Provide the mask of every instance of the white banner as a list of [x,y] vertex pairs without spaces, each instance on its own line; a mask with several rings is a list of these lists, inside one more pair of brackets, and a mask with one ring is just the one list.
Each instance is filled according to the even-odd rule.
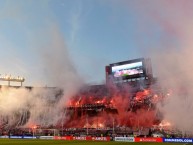
[[115,137],[115,141],[129,142],[134,142],[134,137]]
[[0,136],[0,138],[9,138],[9,136]]
[[40,139],[49,139],[53,140],[54,138],[54,136],[40,136]]

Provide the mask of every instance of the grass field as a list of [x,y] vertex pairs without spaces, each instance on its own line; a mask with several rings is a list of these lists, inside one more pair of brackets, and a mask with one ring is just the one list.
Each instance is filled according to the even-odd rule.
[[133,144],[134,145],[157,145],[157,144],[161,145],[165,144],[166,145],[182,145],[184,144],[176,143],[137,143],[121,142],[113,142],[115,141],[108,142],[104,142],[88,141],[70,141],[54,140],[29,140],[25,139],[27,140],[21,139],[23,140],[17,139],[0,139],[0,145],[129,145]]

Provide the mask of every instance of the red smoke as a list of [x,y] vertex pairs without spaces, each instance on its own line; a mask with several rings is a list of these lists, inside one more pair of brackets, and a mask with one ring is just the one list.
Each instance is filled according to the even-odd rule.
[[[157,120],[156,115],[156,109],[149,109],[149,106],[145,104],[144,100],[151,96],[151,101],[155,103],[159,100],[160,96],[156,95],[158,94],[153,94],[150,89],[146,89],[144,90],[135,92],[134,96],[123,90],[117,90],[109,91],[109,95],[107,96],[105,95],[96,97],[91,93],[89,92],[82,94],[81,93],[76,96],[75,96],[68,102],[68,106],[74,109],[70,110],[72,111],[67,111],[67,119],[65,120],[64,127],[75,128],[87,128],[85,127],[95,128],[112,127],[114,123],[115,126],[142,127],[150,127],[155,124]],[[90,115],[83,109],[80,111],[83,106],[87,104],[88,106],[89,104],[96,105],[102,105],[106,107],[101,110],[95,112]],[[132,107],[131,104],[135,105],[139,105],[136,110],[131,110]]]

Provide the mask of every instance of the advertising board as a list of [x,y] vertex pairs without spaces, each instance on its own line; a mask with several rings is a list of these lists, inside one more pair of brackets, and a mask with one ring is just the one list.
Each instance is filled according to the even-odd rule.
[[92,136],[79,137],[65,136],[62,137],[58,136],[54,136],[55,137],[52,139],[56,140],[73,140],[88,141],[110,141],[110,137],[90,137]]
[[115,141],[126,142],[134,142],[134,137],[115,137],[114,141],[115,139]]
[[92,137],[92,140],[95,141],[110,141],[110,137]]
[[23,139],[36,139],[38,137],[32,136],[23,136]]
[[142,138],[136,137],[135,140],[135,142],[163,142],[163,139],[161,138]]
[[40,136],[39,139],[50,139],[50,140],[54,139],[54,136]]
[[73,137],[71,136],[54,136],[54,140],[73,140]]
[[193,143],[193,139],[191,138],[163,138],[163,142],[170,142],[183,143]]
[[9,138],[9,136],[5,136],[7,135],[3,136],[0,136],[0,138]]
[[24,137],[20,136],[11,136],[8,138],[13,139],[22,139]]

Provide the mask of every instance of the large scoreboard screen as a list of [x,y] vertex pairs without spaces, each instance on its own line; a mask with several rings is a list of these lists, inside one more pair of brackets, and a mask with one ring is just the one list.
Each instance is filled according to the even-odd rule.
[[144,77],[146,76],[146,72],[144,60],[143,58],[139,58],[141,59],[137,59],[126,61],[120,62],[112,64],[110,64],[111,74],[115,79],[120,79],[120,78],[124,80],[126,79],[130,79],[135,78]]

